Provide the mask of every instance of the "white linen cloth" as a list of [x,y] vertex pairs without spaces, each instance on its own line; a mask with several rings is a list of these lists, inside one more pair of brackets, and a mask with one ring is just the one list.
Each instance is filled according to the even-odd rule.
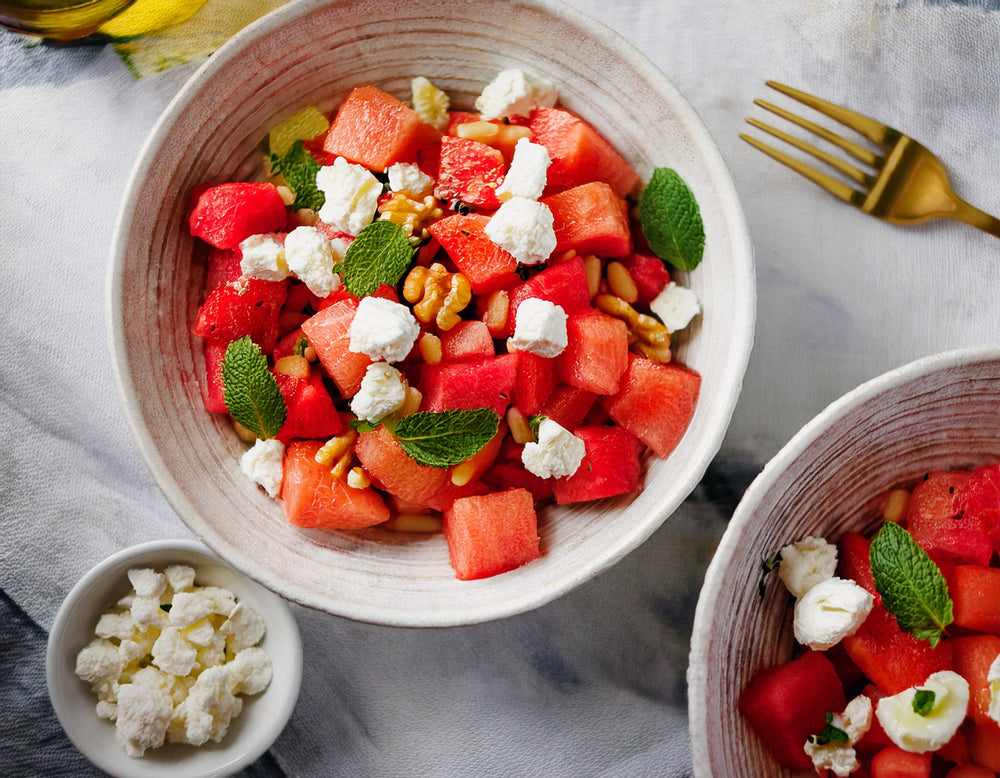
[[[306,776],[679,776],[690,774],[684,675],[693,613],[704,570],[732,509],[749,480],[797,429],[836,397],[867,379],[923,355],[959,346],[1000,342],[1000,242],[963,224],[939,221],[915,228],[887,226],[843,204],[737,139],[756,96],[781,102],[763,83],[774,78],[891,123],[934,149],[944,161],[960,194],[985,210],[1000,215],[1000,7],[992,0],[840,0],[836,2],[701,0],[570,1],[635,44],[679,86],[714,133],[741,192],[756,249],[760,301],[755,347],[729,436],[703,484],[659,532],[615,568],[560,600],[531,613],[484,625],[435,631],[400,630],[359,624],[296,607],[307,659],[301,699],[289,725],[267,756],[246,774]],[[43,672],[44,635],[65,593],[86,570],[115,550],[146,540],[191,535],[159,493],[128,433],[113,385],[105,326],[105,277],[113,225],[127,178],[146,134],[194,65],[136,80],[109,47],[29,47],[20,37],[0,31],[0,518],[0,583],[5,620],[0,627],[0,771],[6,775],[81,775],[89,768],[61,735],[46,701]]]

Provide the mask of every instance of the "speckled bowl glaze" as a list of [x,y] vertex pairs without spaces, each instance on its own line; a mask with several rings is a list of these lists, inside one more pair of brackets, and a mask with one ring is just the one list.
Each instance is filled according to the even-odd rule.
[[831,404],[791,439],[748,488],[732,519],[709,566],[696,611],[688,673],[690,726],[696,776],[784,776],[792,774],[775,764],[737,710],[738,697],[756,671],[789,660],[794,646],[788,593],[775,574],[768,577],[761,595],[762,563],[787,544],[814,534],[835,541],[848,531],[869,531],[876,521],[879,499],[890,487],[915,484],[924,473],[936,469],[962,469],[1000,462],[1000,349],[962,349],[926,357],[871,380]]
[[[227,566],[199,542],[187,540],[159,540],[145,543],[118,551],[94,567],[72,588],[58,611],[49,635],[46,662],[48,692],[58,719],[74,745],[98,768],[120,778],[203,778],[232,775],[253,762],[267,750],[283,730],[298,700],[302,674],[302,645],[297,623],[285,600]],[[161,571],[170,564],[186,564],[195,569],[197,586],[216,585],[232,591],[239,601],[246,603],[265,621],[267,631],[260,645],[272,659],[273,677],[268,687],[258,695],[244,698],[243,708],[220,743],[211,742],[199,747],[173,743],[149,751],[141,758],[129,757],[116,740],[115,725],[96,716],[97,695],[74,673],[76,654],[93,639],[97,619],[132,589],[127,574],[130,569],[148,567]]]
[[[352,619],[399,626],[440,626],[474,623],[522,612],[554,599],[607,568],[645,540],[693,490],[719,448],[735,406],[752,343],[755,314],[755,280],[748,231],[730,174],[705,126],[684,97],[647,59],[608,29],[556,3],[447,0],[397,5],[387,14],[383,3],[302,1],[286,5],[240,33],[205,64],[171,104],[143,150],[124,201],[110,271],[109,320],[116,377],[131,429],[158,484],[186,524],[223,559],[291,600]],[[592,506],[543,510],[539,520],[543,558],[501,576],[468,583],[454,579],[443,536],[418,537],[374,529],[354,532],[304,531],[288,525],[279,506],[241,475],[237,458],[244,448],[224,418],[205,413],[198,390],[203,371],[200,342],[190,334],[206,272],[185,226],[185,206],[193,185],[251,177],[259,161],[258,146],[273,125],[309,104],[331,112],[352,87],[371,83],[407,100],[412,77],[423,74],[450,94],[453,107],[466,108],[498,71],[512,66],[543,74],[558,84],[562,104],[592,122],[647,180],[655,166],[671,166],[685,178],[700,204],[708,239],[703,263],[692,273],[677,276],[700,296],[705,313],[677,345],[679,359],[702,373],[703,389],[690,430],[668,460],[648,460],[645,491],[630,503],[608,501]]]

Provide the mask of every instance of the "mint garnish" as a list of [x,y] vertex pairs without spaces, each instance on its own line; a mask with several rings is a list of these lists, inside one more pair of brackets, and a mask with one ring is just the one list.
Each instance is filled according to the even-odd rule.
[[920,716],[926,716],[930,714],[934,706],[936,696],[934,691],[929,689],[916,689],[912,705],[913,711]]
[[304,149],[302,140],[297,140],[283,157],[272,153],[270,157],[271,175],[280,174],[289,188],[295,193],[296,198],[290,207],[296,211],[305,208],[319,210],[325,202],[325,195],[315,184],[316,172],[322,167]]
[[229,412],[235,420],[260,438],[267,439],[274,437],[284,423],[287,413],[287,409],[276,380],[268,368],[267,359],[248,335],[230,343],[226,351],[222,367],[224,390],[224,401]]
[[896,619],[902,629],[911,633],[919,639],[928,640],[933,648],[941,638],[944,630],[953,620],[952,604],[945,579],[937,566],[904,528],[893,522],[886,521],[872,541],[869,554],[874,583],[886,607]]
[[698,205],[692,193],[678,173],[668,168],[656,168],[640,197],[638,208],[639,221],[647,243],[657,256],[681,270],[693,270],[700,262],[703,255],[705,239],[703,223]]
[[402,227],[387,220],[377,220],[366,226],[349,246],[344,261],[338,266],[345,287],[350,294],[359,297],[372,294],[383,284],[396,285],[408,268],[414,255],[414,249]]
[[441,468],[449,467],[461,463],[482,449],[498,432],[499,415],[489,407],[468,410],[422,411],[401,418],[394,426],[392,431],[406,453],[420,464]]
[[843,730],[833,726],[833,714],[827,711],[825,719],[825,727],[817,734],[811,734],[807,737],[809,741],[818,745],[825,745],[831,742],[848,742],[848,734]]

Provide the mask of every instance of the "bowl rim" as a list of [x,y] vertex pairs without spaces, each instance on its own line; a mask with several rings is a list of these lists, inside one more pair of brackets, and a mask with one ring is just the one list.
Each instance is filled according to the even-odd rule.
[[[86,738],[74,719],[61,686],[78,680],[68,678],[62,665],[66,659],[61,642],[70,623],[77,615],[74,610],[78,601],[95,587],[100,587],[111,571],[131,567],[152,555],[176,555],[181,563],[192,559],[226,569],[241,580],[241,585],[268,604],[269,612],[265,617],[268,632],[281,635],[290,650],[281,656],[283,673],[288,677],[283,687],[285,693],[270,700],[266,708],[266,736],[234,757],[225,744],[213,744],[219,757],[204,772],[187,772],[191,776],[223,776],[236,772],[252,763],[268,750],[284,729],[298,701],[303,673],[302,637],[296,620],[289,606],[281,597],[238,570],[196,540],[169,539],[148,541],[119,550],[97,563],[74,584],[61,602],[48,633],[45,658],[46,688],[57,719],[71,742],[95,766],[121,778],[156,778],[176,773],[184,765],[156,763],[135,759],[125,763],[130,769],[120,770],[122,752],[109,759],[99,745]],[[88,614],[96,623],[99,613]]]
[[[753,345],[756,316],[756,283],[753,246],[746,216],[731,172],[713,136],[690,102],[648,56],[611,28],[558,0],[522,0],[519,5],[543,11],[591,36],[595,36],[667,96],[680,124],[698,129],[688,137],[692,148],[702,161],[725,212],[731,256],[736,257],[730,282],[745,292],[733,298],[730,314],[736,325],[730,339],[732,355],[714,401],[719,410],[705,425],[698,455],[689,459],[673,483],[676,496],[660,505],[655,515],[621,538],[599,561],[585,563],[553,584],[538,586],[501,600],[494,600],[462,609],[424,613],[385,612],[378,605],[342,604],[333,608],[328,599],[296,587],[271,583],[261,574],[253,560],[227,545],[225,559],[240,571],[298,603],[358,621],[392,626],[441,627],[480,623],[526,612],[552,601],[609,568],[648,539],[695,489],[721,446],[734,413]],[[114,380],[129,428],[145,463],[170,505],[194,534],[214,551],[219,541],[170,474],[156,446],[137,402],[123,336],[124,315],[122,273],[141,184],[150,171],[156,152],[164,145],[179,113],[196,97],[198,90],[247,46],[275,28],[324,7],[338,5],[340,0],[292,0],[241,30],[199,67],[165,108],[142,147],[134,164],[115,228],[106,286],[108,334]]]
[[689,730],[696,775],[711,776],[710,748],[704,723],[708,714],[707,686],[708,674],[707,662],[712,642],[713,615],[720,599],[722,580],[733,557],[740,553],[743,533],[753,521],[758,520],[756,509],[782,473],[835,422],[887,392],[922,377],[939,373],[958,366],[1000,361],[1000,346],[967,346],[923,356],[869,379],[835,399],[797,431],[765,465],[746,490],[725,530],[707,569],[695,611],[687,675]]

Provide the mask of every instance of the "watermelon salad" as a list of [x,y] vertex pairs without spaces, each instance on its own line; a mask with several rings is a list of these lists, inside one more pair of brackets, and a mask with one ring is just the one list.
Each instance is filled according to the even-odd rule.
[[302,528],[352,530],[375,526],[409,532],[443,532],[457,578],[476,579],[503,573],[541,556],[537,517],[542,506],[633,496],[642,488],[645,452],[666,458],[684,435],[696,406],[702,378],[675,359],[670,340],[701,313],[697,296],[672,278],[674,268],[693,269],[701,259],[705,235],[695,199],[675,171],[659,167],[646,183],[592,126],[560,105],[552,82],[510,69],[485,86],[472,111],[451,110],[449,96],[423,77],[414,78],[409,103],[371,85],[354,88],[330,118],[314,107],[305,108],[270,131],[262,180],[205,184],[192,192],[189,225],[207,257],[206,287],[192,332],[203,339],[205,367],[202,395],[207,411],[228,415],[249,447],[240,462],[247,475],[281,503],[288,521]]
[[800,647],[789,662],[759,671],[743,691],[738,705],[747,722],[776,761],[789,769],[860,778],[995,778],[1000,767],[1000,464],[967,471],[933,471],[912,487],[891,490],[882,500],[881,523],[872,537],[849,531],[834,544],[812,536],[783,547],[776,561],[780,577],[794,599],[793,628]]

